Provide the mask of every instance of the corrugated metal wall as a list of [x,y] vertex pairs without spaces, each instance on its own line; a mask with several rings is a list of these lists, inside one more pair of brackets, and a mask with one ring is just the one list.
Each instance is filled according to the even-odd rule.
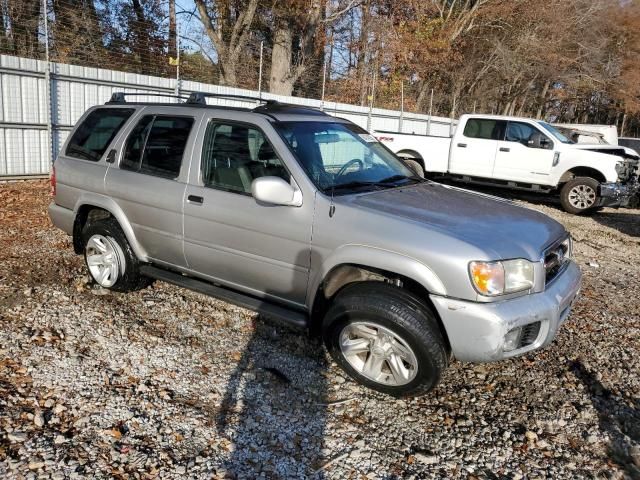
[[[0,177],[48,174],[53,155],[58,152],[76,121],[89,107],[106,102],[113,92],[119,91],[143,93],[147,92],[171,94],[175,92],[176,80],[117,71],[54,63],[50,63],[51,115],[47,107],[47,75],[45,62],[31,59],[0,55]],[[400,111],[373,109],[369,120],[369,108],[331,102],[293,97],[277,96],[263,93],[262,97],[324,109],[327,113],[348,119],[365,128],[369,126],[371,130],[399,131]],[[180,90],[184,93],[198,91],[253,96],[257,96],[258,92],[187,81],[183,81]],[[426,134],[429,120],[427,115],[403,113],[402,131],[409,133]],[[431,117],[430,134],[448,136],[450,129],[450,119],[439,117]],[[207,99],[212,104],[252,107],[254,102],[214,99]],[[154,101],[154,97],[139,97],[141,101]],[[52,136],[52,149],[49,148],[49,128]]]

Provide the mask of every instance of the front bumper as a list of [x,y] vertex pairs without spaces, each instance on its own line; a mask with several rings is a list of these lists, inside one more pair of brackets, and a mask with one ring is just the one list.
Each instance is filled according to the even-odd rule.
[[614,183],[604,183],[600,185],[600,193],[597,207],[628,207],[635,208],[640,202],[640,184],[636,181],[628,184]]
[[[495,361],[523,354],[546,346],[553,340],[560,326],[568,317],[574,300],[579,292],[581,281],[581,273],[579,268],[572,260],[564,271],[542,292],[493,303],[480,303],[460,300],[434,295],[430,297],[443,323],[455,358],[462,361],[479,362]],[[540,327],[536,338],[531,344],[509,351],[505,350],[505,335],[514,328],[525,326],[540,321]]]

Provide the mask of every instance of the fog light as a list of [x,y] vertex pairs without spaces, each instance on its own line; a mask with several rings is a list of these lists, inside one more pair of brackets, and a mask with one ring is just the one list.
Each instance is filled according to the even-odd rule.
[[504,351],[510,351],[514,350],[518,347],[522,331],[522,327],[516,327],[507,333],[504,338]]

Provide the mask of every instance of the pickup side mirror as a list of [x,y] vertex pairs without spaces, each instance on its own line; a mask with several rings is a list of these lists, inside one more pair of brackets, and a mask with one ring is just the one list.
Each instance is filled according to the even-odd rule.
[[539,132],[534,132],[529,138],[527,142],[527,146],[531,148],[551,149],[553,144],[548,138]]
[[260,203],[272,205],[289,206],[293,206],[298,207],[302,205],[302,192],[280,177],[272,176],[264,176],[254,180],[251,185],[251,192],[253,197]]

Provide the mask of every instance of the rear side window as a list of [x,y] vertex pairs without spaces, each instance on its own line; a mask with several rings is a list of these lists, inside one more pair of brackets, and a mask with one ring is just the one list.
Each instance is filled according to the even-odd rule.
[[113,108],[101,108],[92,111],[75,131],[70,140],[65,153],[68,156],[85,160],[98,161],[102,156],[110,143],[123,125],[133,113],[135,109]]
[[167,178],[176,178],[179,174],[187,141],[194,121],[192,117],[162,116],[147,115],[142,118],[134,128],[126,141],[124,155],[119,167],[124,169]]
[[463,133],[465,137],[482,139],[499,140],[503,140],[506,122],[501,120],[470,118],[466,124]]

